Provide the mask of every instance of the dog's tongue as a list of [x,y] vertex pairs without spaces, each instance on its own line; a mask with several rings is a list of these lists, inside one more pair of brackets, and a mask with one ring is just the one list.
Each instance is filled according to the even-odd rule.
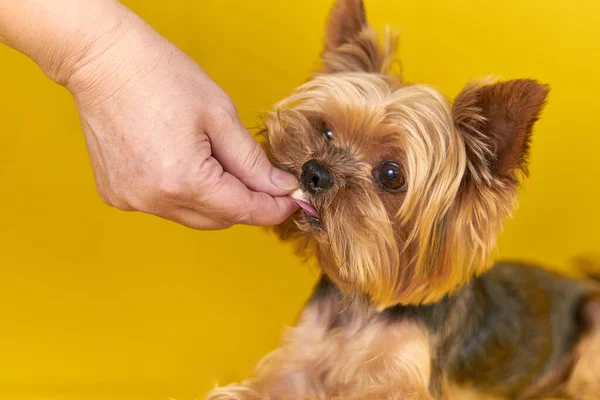
[[313,206],[306,202],[302,200],[296,200],[297,204],[309,215],[316,218],[320,218],[319,214],[318,213],[314,208]]
[[320,218],[319,214],[316,210],[311,204],[304,200],[305,196],[301,189],[297,190],[291,194],[291,197],[295,199],[297,203],[308,215],[316,218]]

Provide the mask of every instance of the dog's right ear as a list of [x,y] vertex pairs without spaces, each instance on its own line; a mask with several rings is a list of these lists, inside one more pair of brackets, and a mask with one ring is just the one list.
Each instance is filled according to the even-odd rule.
[[395,53],[397,39],[395,35],[390,35],[384,51],[380,47],[377,35],[368,25],[362,0],[336,0],[330,14],[326,30],[325,47],[322,58],[323,70],[328,73],[349,72],[358,72],[385,73]]

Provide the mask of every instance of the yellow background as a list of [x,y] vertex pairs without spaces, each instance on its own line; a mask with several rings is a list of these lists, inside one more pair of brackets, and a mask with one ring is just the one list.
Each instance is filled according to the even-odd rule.
[[[83,398],[198,398],[218,380],[222,382],[243,378],[261,356],[277,344],[283,324],[291,323],[310,291],[317,272],[293,257],[291,250],[260,229],[241,227],[222,232],[196,232],[149,216],[120,212],[103,205],[97,197],[75,108],[67,92],[46,79],[32,62],[12,50],[0,47],[0,244],[0,398],[22,399]],[[489,1],[366,0],[367,14],[373,25],[381,31],[386,23],[402,29],[401,55],[407,80],[431,84],[453,97],[468,80],[492,74],[504,77],[534,77],[553,86],[549,104],[535,131],[530,178],[523,187],[520,211],[501,239],[501,255],[535,260],[566,269],[573,257],[598,251],[600,218],[599,201],[600,95],[600,2],[595,0]],[[257,125],[257,115],[302,83],[316,64],[330,1],[172,0],[168,1],[131,0],[124,2],[166,36],[194,57],[234,99],[247,126]]]

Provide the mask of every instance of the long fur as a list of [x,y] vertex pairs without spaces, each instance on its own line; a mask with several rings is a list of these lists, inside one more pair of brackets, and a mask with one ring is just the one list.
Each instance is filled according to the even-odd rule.
[[[369,25],[361,0],[338,0],[331,11],[320,70],[265,116],[264,145],[272,162],[303,180],[309,203],[319,212],[319,220],[299,212],[275,229],[283,240],[297,240],[300,251],[316,256],[324,274],[296,327],[289,331],[283,345],[261,362],[254,377],[242,383],[214,390],[208,398],[219,399],[525,399],[558,394],[588,400],[599,394],[600,365],[594,356],[600,349],[600,302],[598,286],[587,281],[568,280],[525,265],[501,264],[490,271],[498,233],[516,205],[519,180],[527,173],[527,161],[533,128],[545,104],[548,87],[528,79],[499,82],[488,79],[470,83],[451,102],[430,86],[405,83],[394,68],[398,36],[387,30],[382,45]],[[311,191],[303,179],[303,168],[309,160],[318,162],[334,183],[326,189]],[[406,183],[400,191],[387,191],[377,177],[378,168],[387,161],[397,164]]]

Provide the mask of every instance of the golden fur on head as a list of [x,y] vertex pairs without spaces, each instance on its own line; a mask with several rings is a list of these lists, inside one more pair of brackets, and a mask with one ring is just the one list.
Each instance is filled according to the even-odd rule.
[[[266,148],[277,165],[299,176],[306,161],[316,160],[327,168],[335,183],[326,192],[310,195],[310,202],[320,214],[320,227],[300,212],[276,229],[283,238],[306,238],[318,257],[322,269],[345,293],[363,295],[379,307],[437,301],[489,267],[488,258],[495,245],[497,235],[515,202],[519,171],[524,171],[531,130],[547,96],[547,88],[527,79],[497,83],[470,84],[459,94],[452,105],[436,90],[422,85],[406,84],[389,72],[394,58],[397,37],[388,33],[384,46],[380,45],[372,29],[367,26],[362,3],[357,0],[339,0],[332,11],[322,58],[324,68],[291,96],[278,104],[266,119]],[[407,189],[391,193],[380,185],[374,172],[385,161],[400,165]],[[333,138],[326,137],[324,130],[333,132]]]

